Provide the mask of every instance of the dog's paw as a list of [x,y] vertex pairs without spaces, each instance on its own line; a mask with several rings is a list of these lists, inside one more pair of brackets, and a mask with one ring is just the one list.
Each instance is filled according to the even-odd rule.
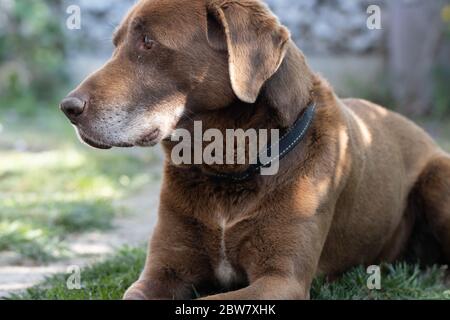
[[144,293],[138,290],[127,290],[123,297],[123,300],[149,300],[145,295]]
[[123,300],[150,300],[148,296],[145,293],[145,285],[143,282],[139,281],[135,283],[124,293]]

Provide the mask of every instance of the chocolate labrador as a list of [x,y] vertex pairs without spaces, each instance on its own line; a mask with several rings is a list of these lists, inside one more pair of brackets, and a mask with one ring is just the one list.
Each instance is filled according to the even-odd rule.
[[[81,140],[94,147],[101,148],[163,145],[166,155],[158,222],[149,245],[148,257],[142,275],[125,294],[125,299],[308,299],[312,280],[318,275],[336,276],[354,266],[375,264],[435,251],[434,261],[450,262],[450,157],[420,128],[402,116],[367,101],[356,99],[340,99],[326,82],[309,68],[303,55],[290,38],[289,32],[260,0],[141,0],[130,11],[114,35],[115,52],[105,66],[90,76],[61,103],[61,109],[75,126]],[[283,137],[277,143],[287,144],[276,175],[264,175],[251,164],[179,164],[172,162],[173,132],[181,127],[191,133],[194,121],[201,121],[203,129],[279,129]]]

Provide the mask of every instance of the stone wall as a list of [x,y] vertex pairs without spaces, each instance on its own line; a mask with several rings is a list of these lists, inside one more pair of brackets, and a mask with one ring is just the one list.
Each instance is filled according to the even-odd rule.
[[[366,9],[371,4],[384,3],[384,0],[267,0],[265,1],[279,17],[283,24],[289,27],[292,33],[292,37],[305,52],[326,54],[335,53],[353,53],[360,54],[379,50],[381,45],[382,32],[369,30],[366,25],[367,16]],[[134,0],[111,1],[107,0],[79,0],[78,2],[83,11],[84,25],[89,31],[89,36],[102,41],[110,36],[111,29],[118,24],[128,9],[133,4]],[[66,1],[72,4],[73,1]]]
[[282,22],[290,28],[293,38],[303,50],[308,53],[319,53],[323,54],[336,53],[353,53],[358,54],[371,52],[380,50],[382,35],[382,31],[372,30],[368,30],[366,22],[368,17],[367,10],[368,6],[372,4],[378,4],[382,5],[384,1],[362,0],[266,0],[268,4],[279,17]]

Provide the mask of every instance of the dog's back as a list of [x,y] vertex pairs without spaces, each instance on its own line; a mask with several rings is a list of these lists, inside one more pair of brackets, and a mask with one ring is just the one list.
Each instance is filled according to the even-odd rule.
[[[414,249],[416,256],[411,258],[418,258],[418,251],[424,252],[423,246],[437,243],[426,235],[430,234],[425,212],[418,199],[421,195],[417,189],[424,171],[432,159],[444,154],[427,133],[412,122],[400,115],[364,100],[356,99],[343,99],[341,105],[348,131],[352,168],[347,185],[336,208],[336,215],[325,248],[328,255],[323,255],[324,272],[338,273],[345,270],[348,264],[367,264],[376,261],[392,261],[411,253],[406,250],[417,237],[421,239],[422,249]],[[351,250],[347,249],[349,244],[353,244]],[[430,252],[436,248],[428,248]]]
[[349,109],[358,125],[360,131],[364,136],[366,146],[369,150],[373,150],[372,160],[382,163],[386,163],[386,154],[376,154],[377,149],[382,148],[389,147],[387,153],[400,153],[403,161],[404,170],[411,175],[408,180],[415,181],[417,178],[416,174],[422,169],[427,161],[437,153],[442,152],[435,142],[422,128],[403,116],[397,113],[384,108],[368,101],[359,99],[344,99],[343,102]]

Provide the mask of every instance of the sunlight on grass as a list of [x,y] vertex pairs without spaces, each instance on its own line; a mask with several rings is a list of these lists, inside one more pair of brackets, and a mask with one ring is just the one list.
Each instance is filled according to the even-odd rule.
[[56,236],[52,236],[47,228],[40,228],[33,224],[22,222],[5,220],[0,223],[0,251],[8,250],[12,250],[29,258],[39,261],[46,261],[67,256],[69,255],[66,247]]

